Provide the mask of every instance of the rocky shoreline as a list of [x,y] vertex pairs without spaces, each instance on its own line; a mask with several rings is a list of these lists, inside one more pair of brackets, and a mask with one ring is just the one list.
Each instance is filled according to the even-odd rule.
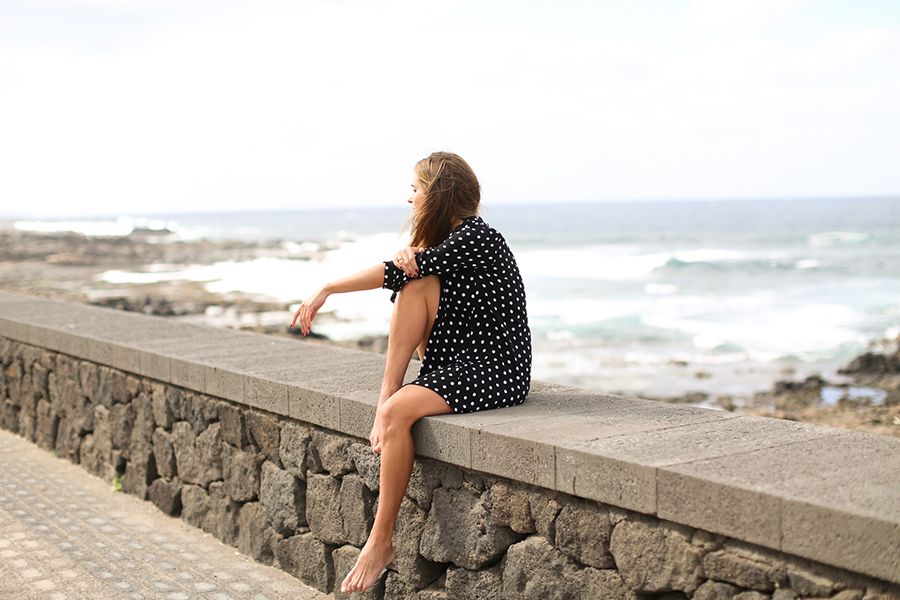
[[[243,241],[179,240],[166,230],[136,230],[128,236],[87,236],[72,232],[38,233],[13,229],[10,222],[0,222],[0,288],[54,299],[84,303],[288,337],[300,335],[287,327],[288,318],[264,319],[263,315],[291,314],[291,304],[256,295],[240,293],[219,294],[208,292],[203,282],[185,281],[115,284],[98,278],[106,270],[135,270],[150,265],[206,265],[221,261],[243,261],[267,257],[313,260],[328,247],[314,244],[318,248],[300,251],[282,241]],[[776,382],[769,390],[759,391],[747,397],[716,396],[701,392],[669,396],[641,396],[668,402],[701,405],[745,414],[782,418],[900,437],[900,339],[874,341],[869,349],[845,366],[831,381],[815,374],[800,380],[785,379]],[[367,336],[353,341],[335,341],[313,332],[303,340],[385,353],[388,336]],[[333,318],[329,312],[320,312],[316,319],[321,323]]]
[[872,342],[867,350],[838,371],[839,379],[829,380],[819,375],[812,375],[800,380],[787,379],[776,381],[769,390],[759,391],[748,398],[734,398],[727,395],[713,398],[703,392],[669,397],[652,398],[673,403],[710,404],[741,414],[771,417],[864,431],[900,437],[900,336],[894,339],[883,339]]

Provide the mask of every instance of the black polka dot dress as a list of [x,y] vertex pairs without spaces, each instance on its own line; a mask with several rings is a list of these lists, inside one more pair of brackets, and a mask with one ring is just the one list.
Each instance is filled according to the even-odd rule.
[[[468,217],[454,229],[443,243],[416,255],[419,272],[416,278],[437,275],[441,282],[440,301],[418,377],[403,385],[415,384],[431,389],[442,396],[455,413],[465,413],[522,404],[530,391],[532,353],[531,334],[528,324],[524,286],[516,261],[503,236],[477,215]],[[384,288],[393,290],[392,303],[405,284],[412,279],[390,261],[385,261]]]

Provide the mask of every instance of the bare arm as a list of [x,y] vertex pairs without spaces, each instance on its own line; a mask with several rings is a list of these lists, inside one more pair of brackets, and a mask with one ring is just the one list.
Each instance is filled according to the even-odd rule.
[[381,263],[354,274],[328,283],[318,290],[308,299],[301,304],[294,314],[290,327],[293,328],[298,321],[304,336],[310,332],[311,323],[328,296],[332,294],[381,288],[384,282],[385,264]]
[[351,275],[326,284],[323,289],[327,294],[349,292],[381,288],[384,280],[385,265],[382,262],[376,265]]

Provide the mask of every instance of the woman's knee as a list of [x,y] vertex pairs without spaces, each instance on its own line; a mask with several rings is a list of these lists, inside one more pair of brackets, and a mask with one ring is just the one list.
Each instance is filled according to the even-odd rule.
[[402,402],[393,401],[393,397],[379,406],[376,410],[381,421],[383,431],[388,430],[398,430],[409,429],[412,424],[409,420],[409,416],[403,406]]

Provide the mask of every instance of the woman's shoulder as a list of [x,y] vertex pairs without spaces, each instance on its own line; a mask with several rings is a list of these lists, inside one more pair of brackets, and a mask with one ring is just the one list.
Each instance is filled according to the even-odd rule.
[[453,233],[460,233],[464,232],[469,236],[486,238],[487,240],[495,242],[505,243],[505,239],[501,232],[492,226],[479,215],[474,215],[469,217],[464,218],[460,226]]

